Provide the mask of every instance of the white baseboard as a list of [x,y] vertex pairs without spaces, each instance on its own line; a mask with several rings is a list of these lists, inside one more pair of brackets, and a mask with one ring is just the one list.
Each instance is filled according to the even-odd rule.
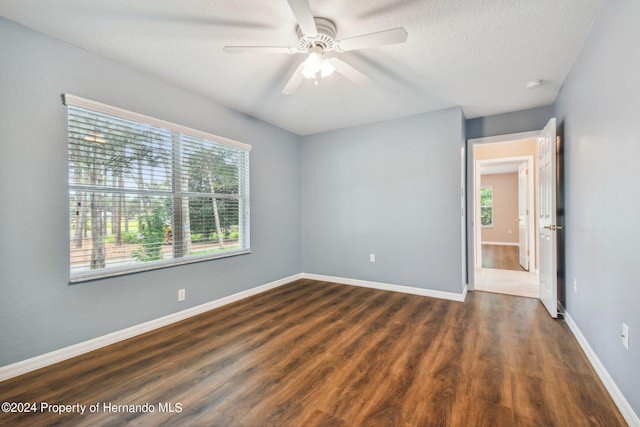
[[[0,382],[83,354],[168,325],[266,291],[302,278],[317,280],[398,292],[462,302],[465,300],[468,288],[466,284],[461,294],[420,288],[354,279],[305,273],[300,273],[200,305],[96,338],[48,353],[8,365],[0,367]],[[565,321],[577,340],[620,411],[630,427],[640,427],[640,419],[634,411],[604,367],[569,314],[565,312]]]
[[578,327],[569,314],[565,310],[565,321],[573,334],[576,338],[599,377],[603,383],[623,416],[630,427],[640,427],[640,419],[613,380],[599,359]]
[[231,295],[165,316],[73,345],[38,356],[0,367],[0,382],[98,349],[168,325],[266,291],[286,284],[299,279],[304,278],[372,288],[412,294],[450,300],[462,302],[466,299],[467,289],[466,284],[461,294],[391,284],[303,273],[300,273]]
[[266,291],[302,278],[302,274],[297,274],[231,295],[143,323],[61,349],[8,365],[0,367],[0,382],[83,354],[130,338],[188,318]]
[[419,288],[407,286],[361,280],[307,273],[303,273],[302,278],[357,286],[404,293],[462,302],[465,300],[468,288],[466,284],[463,290],[460,294],[456,293]]

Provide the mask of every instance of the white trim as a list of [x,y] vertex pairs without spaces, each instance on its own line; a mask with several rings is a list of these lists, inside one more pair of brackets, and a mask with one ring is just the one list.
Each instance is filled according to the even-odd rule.
[[302,278],[302,274],[297,274],[243,291],[206,303],[196,306],[127,328],[38,356],[8,365],[0,367],[0,382],[50,365],[51,365],[89,352],[174,323],[211,310],[272,289]]
[[[534,170],[534,155],[517,156],[476,160],[475,157],[475,148],[479,145],[473,145],[470,150],[473,154],[473,170],[474,204],[473,204],[475,223],[481,225],[480,206],[480,193],[478,189],[481,188],[481,178],[480,169],[485,164],[522,162],[526,162],[527,166],[530,171]],[[529,271],[533,270],[537,270],[538,246],[535,242],[536,230],[536,218],[535,205],[536,182],[532,177],[528,183],[528,205],[533,208],[529,210],[529,234],[528,238],[529,246],[529,250],[535,243],[535,256],[529,256]],[[483,226],[477,227],[476,225],[474,237],[474,247],[475,257],[474,264],[475,268],[481,268],[482,264],[481,255],[481,242],[482,228],[488,228]],[[474,144],[489,143],[491,138],[498,138],[492,137],[490,138],[478,138],[470,141],[475,141]],[[516,140],[498,141],[501,142],[514,142],[532,139],[528,137],[524,137]],[[539,131],[535,132],[527,132],[523,134],[510,134],[513,135],[528,135],[533,134],[538,135]]]
[[539,130],[523,132],[486,137],[466,139],[466,171],[469,173],[467,195],[471,203],[467,205],[468,214],[466,228],[466,237],[469,246],[468,251],[473,251],[473,257],[466,256],[466,267],[468,274],[470,291],[474,289],[475,275],[475,269],[478,268],[478,259],[479,253],[477,248],[479,239],[477,237],[479,225],[476,210],[479,204],[476,185],[477,187],[479,180],[476,176],[476,162],[474,148],[476,144],[517,141],[523,141],[539,137]]
[[[300,273],[200,305],[131,327],[32,358],[0,367],[0,382],[98,349],[203,313],[208,311],[278,287],[302,278],[391,291],[464,302],[468,289],[466,284],[461,294],[406,286],[306,273]],[[564,314],[565,321],[612,398],[618,408],[630,427],[640,427],[640,419],[606,370],[582,333],[566,310]]]
[[468,141],[469,143],[474,144],[478,143],[482,144],[487,143],[492,143],[509,142],[522,141],[531,139],[535,139],[539,136],[540,130],[536,131],[533,131],[516,133],[500,135],[470,139]]
[[227,258],[242,255],[251,254],[251,250],[248,248],[232,251],[210,254],[192,256],[156,261],[146,262],[140,265],[111,268],[106,268],[98,270],[90,270],[86,272],[72,273],[69,280],[69,284],[77,284],[106,278],[126,275],[176,266]]
[[357,286],[390,291],[417,295],[462,302],[465,300],[468,288],[466,284],[460,294],[449,292],[399,285],[355,279],[306,273],[302,273],[302,278],[341,284]]
[[[461,261],[461,285],[465,291],[468,289],[469,276],[467,264],[467,255],[466,226],[467,220],[466,197],[467,190],[466,183],[466,141],[463,141],[461,148],[461,171],[461,189],[460,193],[461,213],[460,223],[461,227]],[[464,119],[462,125],[464,128]]]
[[464,302],[467,294],[468,286],[464,286],[462,294],[391,284],[305,273],[300,273],[224,297],[149,321],[41,355],[8,365],[0,367],[0,382],[41,368],[42,368],[101,348],[183,320],[240,300],[292,282],[302,278],[370,288],[411,294],[455,301]]
[[482,241],[481,244],[492,245],[512,246],[519,246],[519,243],[515,242],[496,242],[486,241]]
[[624,418],[630,427],[640,427],[640,419],[613,380],[599,359],[578,327],[566,310],[564,315],[567,325],[575,337],[601,380]]
[[248,144],[198,130],[170,122],[127,110],[69,94],[62,95],[64,105],[88,109],[94,111],[115,116],[126,119],[144,123],[189,135],[197,138],[201,138],[239,149],[251,151],[252,146]]

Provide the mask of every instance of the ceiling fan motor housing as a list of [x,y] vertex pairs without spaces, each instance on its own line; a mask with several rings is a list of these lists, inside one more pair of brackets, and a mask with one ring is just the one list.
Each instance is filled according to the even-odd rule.
[[306,36],[301,30],[299,26],[297,28],[297,34],[299,39],[298,48],[303,51],[309,51],[314,47],[318,46],[324,51],[330,51],[337,50],[337,45],[335,41],[336,33],[336,27],[333,22],[325,18],[314,17],[314,21],[316,25],[318,35],[315,37]]

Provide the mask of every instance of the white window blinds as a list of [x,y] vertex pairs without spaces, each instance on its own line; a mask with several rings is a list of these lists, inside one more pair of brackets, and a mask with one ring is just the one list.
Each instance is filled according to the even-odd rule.
[[70,212],[70,276],[72,282],[134,272],[249,252],[249,145],[73,96],[64,94],[63,99],[68,109],[69,190]]

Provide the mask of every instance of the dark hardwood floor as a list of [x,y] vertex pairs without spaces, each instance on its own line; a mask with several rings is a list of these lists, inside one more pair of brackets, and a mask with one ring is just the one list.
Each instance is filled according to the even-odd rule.
[[[564,322],[550,318],[537,300],[471,291],[465,303],[308,280],[301,280],[55,365],[0,383],[0,402],[46,402],[52,404],[87,404],[86,414],[24,413],[0,413],[0,425],[85,425],[348,426],[622,426],[626,424]],[[130,412],[112,405],[142,405]],[[89,413],[89,405],[97,405],[97,413]]]
[[487,268],[502,269],[520,271],[525,271],[519,264],[519,246],[482,244],[481,251],[482,249],[482,267]]

